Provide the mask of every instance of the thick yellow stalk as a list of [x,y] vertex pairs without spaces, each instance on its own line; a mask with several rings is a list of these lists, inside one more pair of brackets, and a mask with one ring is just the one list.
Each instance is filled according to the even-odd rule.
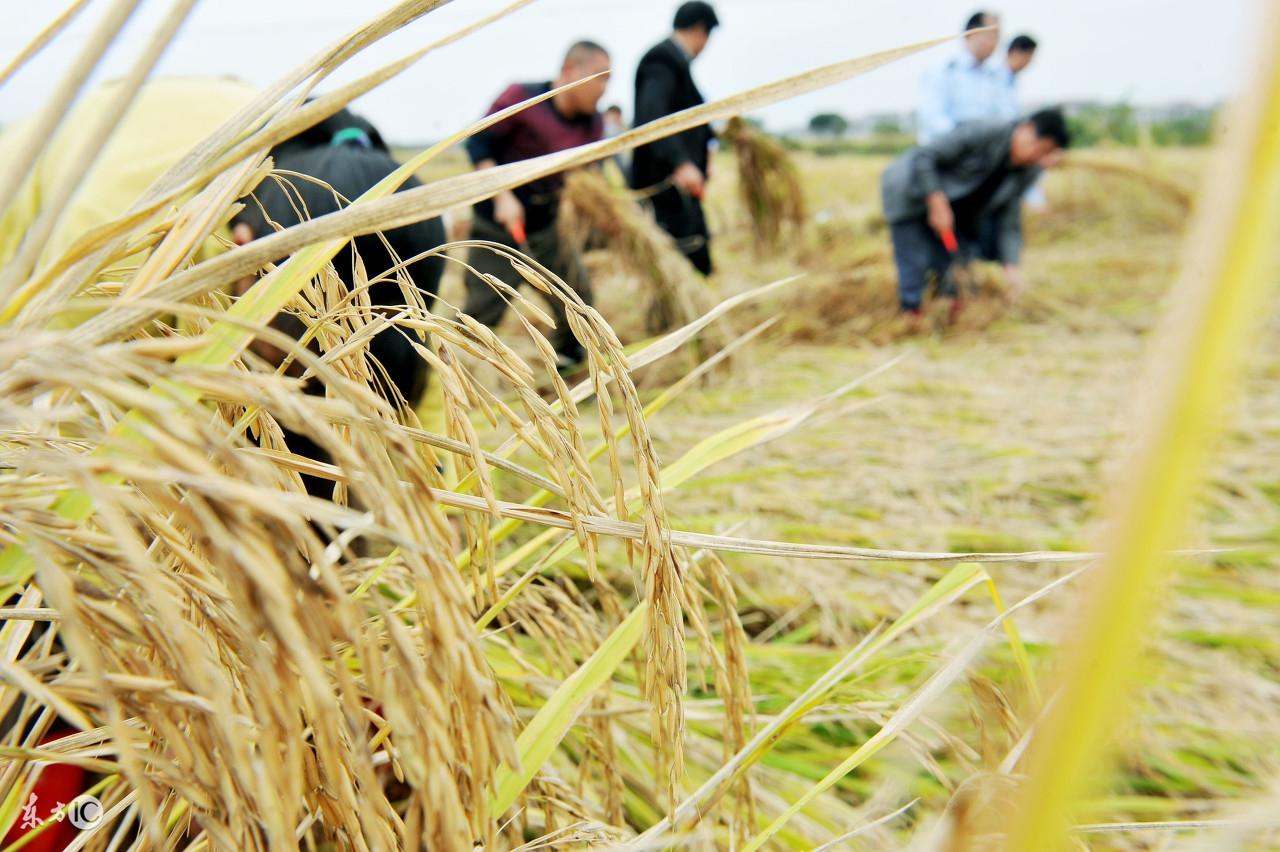
[[1061,695],[1033,743],[1028,780],[1016,809],[1006,847],[1013,850],[1060,849],[1064,843],[1072,809],[1097,781],[1156,611],[1158,600],[1175,560],[1169,553],[1180,541],[1236,378],[1257,317],[1263,315],[1269,286],[1274,280],[1275,236],[1280,230],[1280,17],[1272,6],[1262,29],[1264,44],[1257,57],[1258,86],[1237,105],[1221,155],[1221,167],[1211,174],[1197,231],[1191,233],[1193,255],[1186,265],[1150,376],[1151,398],[1139,409],[1144,422],[1135,435],[1135,458],[1113,493],[1107,552],[1081,605],[1083,613],[1066,654]]

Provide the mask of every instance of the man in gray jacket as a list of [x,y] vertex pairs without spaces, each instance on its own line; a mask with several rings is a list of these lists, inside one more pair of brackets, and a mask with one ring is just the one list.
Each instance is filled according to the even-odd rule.
[[[941,286],[956,256],[983,257],[1003,263],[1010,288],[1015,293],[1021,289],[1021,200],[1041,172],[1041,163],[1069,146],[1069,133],[1061,111],[1045,109],[1020,122],[975,122],[966,124],[926,145],[911,149],[892,163],[882,176],[883,206],[890,229],[899,277],[900,306],[904,312],[919,316],[930,272]],[[979,250],[980,226],[985,216],[995,225],[986,251]]]

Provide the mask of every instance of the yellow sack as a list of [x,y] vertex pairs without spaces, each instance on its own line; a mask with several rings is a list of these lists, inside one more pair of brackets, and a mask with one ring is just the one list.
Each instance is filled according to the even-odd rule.
[[[58,219],[55,228],[39,255],[35,270],[46,268],[89,231],[121,217],[153,182],[256,95],[254,88],[232,79],[177,77],[150,81],[142,89]],[[17,253],[25,235],[40,214],[45,195],[73,170],[79,146],[114,98],[118,84],[110,81],[87,94],[62,124],[36,162],[19,195],[0,220],[0,264],[8,264]],[[11,153],[33,128],[30,118],[0,135],[0,162],[12,161]],[[216,240],[210,239],[202,249],[202,257],[221,250]]]

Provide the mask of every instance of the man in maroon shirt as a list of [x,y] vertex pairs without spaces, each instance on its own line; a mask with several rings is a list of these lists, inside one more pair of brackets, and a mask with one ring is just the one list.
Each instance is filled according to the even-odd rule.
[[[607,76],[601,76],[524,110],[468,139],[466,148],[477,170],[520,161],[600,140],[603,134],[603,120],[596,108],[607,87]],[[472,232],[473,239],[496,242],[520,249],[561,278],[590,304],[590,282],[580,256],[559,243],[556,219],[565,176],[557,174],[523,185],[475,205]],[[489,115],[548,91],[609,70],[609,55],[595,42],[581,41],[570,47],[557,80],[550,82],[510,85],[489,109]],[[465,312],[488,327],[499,324],[508,304],[495,289],[469,270]],[[551,340],[564,369],[581,362],[584,352],[569,328],[561,301],[552,298],[551,305],[557,326]],[[477,272],[494,276],[513,285],[520,283],[507,260],[486,249],[472,248],[467,262]]]

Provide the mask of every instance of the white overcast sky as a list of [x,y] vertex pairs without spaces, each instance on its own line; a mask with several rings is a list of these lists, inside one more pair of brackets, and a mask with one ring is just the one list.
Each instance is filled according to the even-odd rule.
[[[1221,0],[1209,4],[1187,0],[995,0],[989,8],[1002,13],[1005,38],[1026,31],[1041,41],[1039,56],[1021,80],[1021,97],[1029,103],[1082,99],[1126,100],[1140,104],[1186,101],[1209,103],[1229,97],[1245,77],[1250,34],[1259,15],[1255,0]],[[510,17],[437,53],[355,105],[397,142],[434,139],[477,118],[506,83],[552,78],[566,44],[584,36],[600,41],[613,52],[615,75],[605,99],[629,110],[634,67],[643,50],[667,33],[677,0],[540,0]],[[718,0],[715,4],[723,24],[694,70],[707,97],[720,96],[817,65],[958,31],[975,6],[974,0]],[[388,0],[203,0],[163,59],[160,74],[231,74],[262,86],[389,5]],[[772,127],[798,127],[817,111],[836,110],[852,116],[915,108],[920,74],[958,48],[946,45],[833,88],[767,109],[761,115]],[[0,91],[0,124],[25,116],[49,94],[106,3],[98,0],[79,21]],[[351,62],[326,89],[406,53],[504,5],[496,0],[455,0]],[[4,64],[65,5],[66,0],[9,0],[0,32],[0,64]],[[121,75],[169,3],[146,0],[100,70],[100,78]]]

